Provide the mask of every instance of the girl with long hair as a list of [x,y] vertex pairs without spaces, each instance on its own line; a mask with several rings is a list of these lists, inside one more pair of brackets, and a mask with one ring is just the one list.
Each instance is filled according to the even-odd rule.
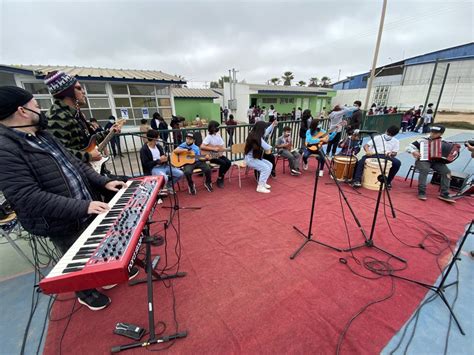
[[271,186],[266,183],[272,170],[272,163],[267,160],[263,159],[264,152],[273,149],[263,138],[265,135],[267,128],[267,122],[258,121],[254,126],[250,132],[246,140],[244,154],[245,152],[245,160],[248,166],[258,171],[259,173],[258,183],[256,191],[262,193],[270,193]]

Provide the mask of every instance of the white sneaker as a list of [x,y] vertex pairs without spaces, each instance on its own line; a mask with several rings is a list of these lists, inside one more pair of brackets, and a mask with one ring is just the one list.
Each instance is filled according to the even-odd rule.
[[322,171],[321,169],[319,172],[319,177],[323,177],[324,173],[323,169]]
[[308,164],[303,164],[303,170],[308,170]]
[[270,193],[271,191],[264,186],[262,185],[258,185],[256,191],[260,193]]
[[271,185],[267,184],[264,185],[266,189],[270,189],[271,187]]

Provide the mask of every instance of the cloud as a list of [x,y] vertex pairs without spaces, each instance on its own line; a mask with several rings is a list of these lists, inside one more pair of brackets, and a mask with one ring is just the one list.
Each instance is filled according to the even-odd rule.
[[[189,80],[198,81],[216,80],[231,68],[239,70],[238,78],[251,82],[263,82],[288,70],[295,72],[295,80],[307,81],[310,77],[330,76],[335,82],[341,70],[341,78],[368,70],[371,64],[381,9],[381,0],[359,1],[179,1],[24,1],[0,0],[0,62],[6,64],[56,64],[116,68],[154,69],[183,76]],[[389,1],[378,64],[382,64],[423,53],[472,41],[473,15],[471,1],[412,1]]]

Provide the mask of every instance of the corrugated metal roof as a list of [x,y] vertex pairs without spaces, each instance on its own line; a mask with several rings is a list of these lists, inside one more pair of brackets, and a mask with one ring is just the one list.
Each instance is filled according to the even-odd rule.
[[313,87],[285,86],[279,85],[266,85],[252,84],[248,84],[250,90],[254,90],[260,93],[269,92],[276,93],[274,92],[291,93],[303,93],[316,95],[319,94],[319,95],[323,94],[334,91],[331,88]]
[[201,98],[218,98],[219,96],[218,94],[211,89],[203,89],[181,88],[172,88],[171,92],[173,97]]
[[43,77],[53,70],[62,71],[79,78],[105,80],[110,79],[127,81],[132,81],[136,80],[143,81],[150,81],[186,83],[184,80],[176,76],[165,73],[161,71],[143,70],[118,69],[83,67],[30,65],[0,65],[0,68],[6,69],[31,71],[31,73],[37,77]]

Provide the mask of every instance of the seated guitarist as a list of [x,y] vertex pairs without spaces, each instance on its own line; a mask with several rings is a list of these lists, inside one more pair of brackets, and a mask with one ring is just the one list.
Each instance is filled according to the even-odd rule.
[[219,188],[224,188],[224,177],[226,173],[231,167],[231,161],[222,153],[225,151],[224,142],[222,138],[219,133],[219,123],[216,121],[210,121],[208,125],[208,130],[209,134],[205,138],[202,143],[200,147],[203,152],[212,156],[210,162],[219,165],[219,169],[218,178],[216,183]]
[[184,173],[179,169],[171,166],[168,162],[168,158],[164,151],[163,147],[159,144],[156,144],[160,133],[156,130],[150,129],[147,133],[147,143],[143,145],[140,151],[140,159],[142,164],[144,175],[160,175],[165,177],[166,185],[167,190],[171,193],[174,193],[173,185],[183,177]]
[[213,190],[211,178],[211,170],[209,166],[205,161],[199,160],[200,150],[198,146],[194,144],[194,136],[191,132],[186,134],[185,142],[181,143],[173,152],[177,154],[192,151],[196,156],[195,162],[192,164],[188,164],[184,166],[183,170],[186,178],[188,182],[188,190],[191,195],[196,195],[197,193],[195,185],[192,179],[193,169],[201,169],[204,174],[206,178],[204,185],[206,189],[210,192],[214,191]]
[[312,154],[317,154],[320,167],[319,176],[322,177],[323,175],[324,162],[325,160],[323,153],[321,151],[322,145],[328,142],[331,137],[331,135],[335,135],[335,133],[328,134],[327,132],[319,127],[320,119],[312,120],[309,128],[306,132],[305,146],[303,154],[303,169],[306,170],[308,169],[308,157]]

